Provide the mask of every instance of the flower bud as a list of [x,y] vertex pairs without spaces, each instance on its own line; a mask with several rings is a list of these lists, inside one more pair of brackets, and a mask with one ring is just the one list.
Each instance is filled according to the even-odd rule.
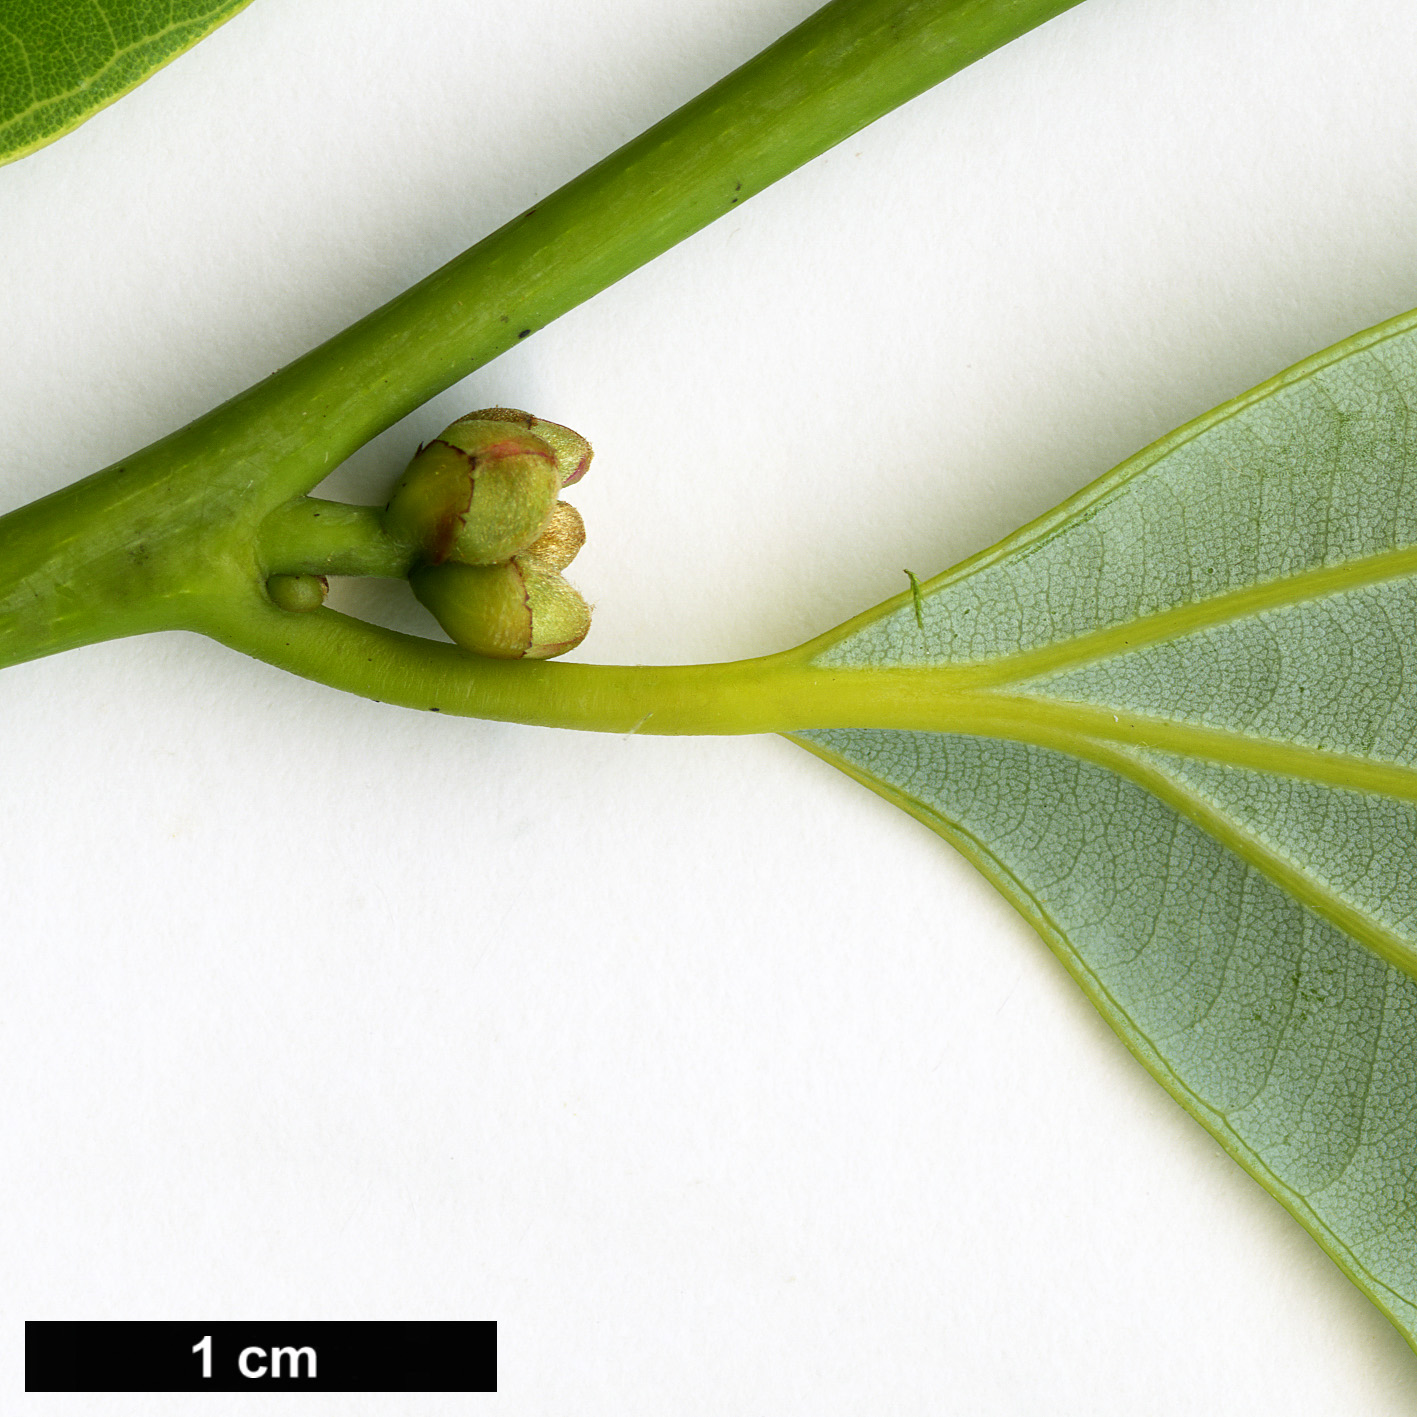
[[393,493],[382,520],[389,535],[417,547],[424,558],[435,564],[450,560],[476,565],[502,562],[542,534],[560,486],[560,466],[552,447],[520,422],[469,417],[457,421],[415,455]]
[[542,534],[522,552],[522,556],[534,558],[541,566],[559,572],[571,562],[584,544],[586,535],[583,519],[575,507],[563,501],[557,501]]
[[594,454],[589,441],[569,428],[541,419],[521,410],[497,407],[478,411],[465,416],[459,423],[477,420],[486,420],[513,424],[544,441],[553,451],[557,460],[561,487],[568,486],[580,480],[587,470]]
[[322,607],[328,592],[328,579],[323,576],[307,574],[276,574],[269,577],[266,583],[267,593],[274,604],[285,611],[304,612]]
[[454,643],[477,654],[500,659],[545,659],[567,652],[581,642],[590,627],[590,610],[580,595],[559,574],[528,557],[516,557],[500,565],[474,566],[451,561],[414,569],[409,581],[417,598],[430,610]]

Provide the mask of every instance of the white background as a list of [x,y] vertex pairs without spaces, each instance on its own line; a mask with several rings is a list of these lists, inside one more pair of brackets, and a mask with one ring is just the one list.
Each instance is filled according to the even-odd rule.
[[[23,1318],[496,1318],[501,1329],[499,1396],[305,1397],[300,1412],[363,1414],[1391,1414],[1417,1404],[1417,1359],[1308,1238],[1140,1071],[1026,926],[931,833],[784,741],[605,738],[422,716],[341,696],[184,635],[98,646],[0,676],[0,1098],[0,1392],[17,1401]],[[750,655],[792,645],[994,540],[1169,428],[1338,338],[1417,303],[1417,9],[1406,0],[1093,0],[883,121],[541,333],[366,448],[336,480],[343,495],[378,501],[416,442],[472,406],[518,404],[586,432],[598,458],[577,496],[592,537],[572,576],[599,608],[582,659],[663,662]],[[812,0],[263,0],[78,133],[0,172],[0,507],[38,497],[190,420],[383,301],[685,100],[805,16]],[[29,1396],[26,1414],[185,1414],[191,1398]],[[363,587],[342,601],[403,625],[423,623],[389,588]],[[208,1397],[203,1413],[291,1412],[289,1397]]]

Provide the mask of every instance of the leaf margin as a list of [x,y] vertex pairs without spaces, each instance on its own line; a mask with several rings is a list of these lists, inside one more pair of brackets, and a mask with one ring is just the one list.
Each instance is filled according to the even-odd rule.
[[[1120,491],[1130,481],[1179,448],[1276,393],[1346,359],[1352,354],[1375,348],[1386,341],[1417,330],[1417,307],[1362,329],[1286,367],[1257,384],[1186,421],[1101,473],[1075,492],[1008,534],[918,585],[924,598],[1050,536],[1084,511]],[[910,587],[816,636],[797,651],[806,661],[821,662],[822,656],[878,621],[914,604],[915,590]],[[1206,603],[1203,599],[1191,602],[1187,608]]]
[[[79,86],[38,99],[25,108],[0,119],[0,167],[17,161],[38,151],[74,131],[97,114],[140,86],[159,71],[194,47],[250,4],[252,0],[219,0],[205,17],[171,25],[164,30],[146,35],[141,43],[118,51],[93,75],[89,75]],[[162,35],[185,29],[195,31],[184,42],[164,51],[155,62],[144,63],[136,76],[107,85],[100,82],[89,92],[90,102],[68,107],[76,96],[122,60],[153,45]],[[37,136],[7,145],[6,134],[25,123],[31,116],[48,107],[57,107],[65,116],[43,128]],[[14,36],[23,51],[24,41],[18,36]]]
[[804,734],[790,733],[781,735],[906,813],[954,847],[1035,931],[1129,1053],[1250,1178],[1290,1214],[1351,1283],[1380,1311],[1417,1355],[1417,1328],[1410,1327],[1385,1296],[1394,1292],[1367,1272],[1339,1237],[1300,1195],[1279,1178],[1226,1122],[1221,1114],[1203,1102],[1169,1065],[1097,978],[1037,896],[977,837],[925,803],[854,764]]

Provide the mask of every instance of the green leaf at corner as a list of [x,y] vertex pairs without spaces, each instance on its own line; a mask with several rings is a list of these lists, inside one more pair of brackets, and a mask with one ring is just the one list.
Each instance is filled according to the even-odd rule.
[[813,664],[840,669],[918,668],[938,693],[940,726],[832,729],[796,735],[803,744],[916,816],[962,849],[1035,925],[1125,1042],[1184,1106],[1292,1212],[1417,1348],[1417,315],[1403,316],[1317,356],[1167,437],[1005,542],[815,643]]
[[0,0],[0,163],[10,162],[62,136],[174,59],[248,4],[250,0]]

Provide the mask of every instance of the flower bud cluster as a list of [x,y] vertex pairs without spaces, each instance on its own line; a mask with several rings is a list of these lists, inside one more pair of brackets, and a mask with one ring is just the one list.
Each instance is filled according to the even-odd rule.
[[409,578],[416,597],[431,611],[454,642],[474,652],[497,658],[549,658],[575,648],[589,631],[590,607],[560,573],[585,542],[584,527],[578,511],[558,498],[560,490],[583,477],[593,454],[588,442],[573,431],[517,410],[493,407],[458,419],[416,454],[393,492],[384,514],[384,530],[415,550],[415,563]]

